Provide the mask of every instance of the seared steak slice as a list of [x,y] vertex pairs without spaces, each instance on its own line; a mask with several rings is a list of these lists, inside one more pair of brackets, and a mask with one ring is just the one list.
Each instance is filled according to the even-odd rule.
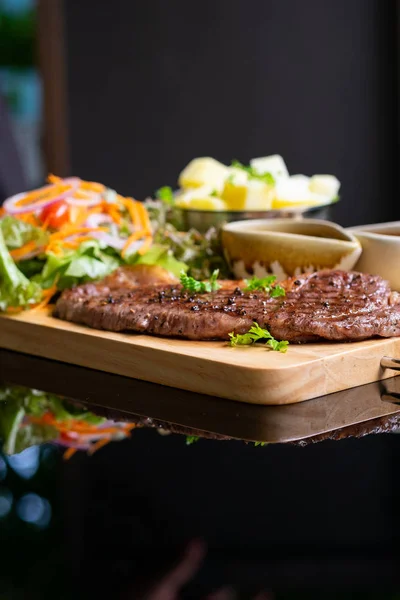
[[140,276],[135,275],[135,269],[121,269],[98,284],[86,284],[64,292],[56,304],[55,316],[70,321],[87,325],[94,328],[115,331],[127,331],[200,340],[220,339],[227,340],[230,332],[246,333],[255,320],[261,327],[266,327],[276,339],[294,342],[325,340],[347,341],[364,339],[376,336],[388,337],[400,335],[400,309],[399,298],[380,277],[352,272],[324,271],[292,278],[282,283],[287,293],[284,297],[272,298],[264,292],[243,293],[243,282],[231,281],[221,281],[222,288],[215,293],[191,294],[182,291],[180,284],[167,282],[146,284]]
[[153,265],[140,264],[130,267],[121,267],[105,278],[98,284],[99,286],[104,285],[111,289],[129,289],[141,286],[150,286],[156,284],[166,284],[164,285],[178,283],[178,279],[161,267]]

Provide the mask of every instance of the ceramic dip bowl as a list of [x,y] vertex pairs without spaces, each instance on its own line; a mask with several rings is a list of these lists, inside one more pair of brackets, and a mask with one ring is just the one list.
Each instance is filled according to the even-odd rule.
[[226,224],[222,230],[222,242],[226,258],[235,276],[239,279],[253,276],[263,277],[270,273],[276,275],[278,282],[289,276],[312,272],[323,269],[331,269],[352,270],[361,253],[361,244],[352,233],[333,223],[321,220],[309,219],[298,220],[292,219],[262,219],[264,220],[242,221]]
[[370,273],[375,275],[379,275],[390,283],[391,288],[396,291],[400,291],[400,221],[394,222],[360,226],[347,229],[347,232],[355,236],[360,242],[362,246],[362,253],[356,265],[357,270]]

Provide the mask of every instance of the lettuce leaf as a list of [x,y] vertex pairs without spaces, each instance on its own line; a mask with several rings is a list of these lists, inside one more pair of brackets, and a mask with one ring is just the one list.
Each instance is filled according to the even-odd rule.
[[17,454],[30,447],[54,441],[58,438],[59,434],[56,428],[48,424],[22,423],[17,432],[15,437],[12,441],[9,437],[7,442],[3,449],[7,455]]
[[1,229],[0,230],[0,311],[4,311],[9,307],[24,307],[39,302],[42,296],[42,290],[39,284],[28,279],[17,267],[7,249]]
[[45,288],[49,288],[57,281],[57,286],[60,290],[69,288],[75,285],[103,278],[114,270],[121,264],[121,260],[115,252],[111,249],[102,249],[100,242],[97,240],[89,240],[82,243],[78,249],[64,254],[60,256],[52,253],[48,253],[46,262],[41,273],[32,278],[38,282]]
[[34,275],[41,273],[45,264],[46,260],[41,258],[36,257],[32,259],[22,260],[18,262],[18,267],[21,272],[30,280]]
[[123,264],[133,265],[138,264],[158,265],[173,273],[178,277],[182,270],[187,271],[187,265],[183,262],[176,259],[170,249],[164,245],[154,244],[143,257],[137,253],[130,256],[124,261],[120,255],[113,248],[107,247],[99,240],[88,240],[80,245],[78,249],[61,255],[49,253],[41,273],[34,275],[32,279],[37,282],[44,288],[50,288],[57,280],[57,287],[61,290],[80,284],[101,279]]
[[143,256],[136,254],[127,261],[130,264],[143,264],[160,266],[173,274],[179,278],[182,271],[187,272],[188,267],[185,263],[178,260],[173,256],[172,252],[168,247],[158,244],[154,244]]
[[13,403],[0,403],[0,437],[3,442],[3,451],[7,454],[13,454],[16,442],[16,439],[25,414],[23,407]]
[[0,220],[0,229],[3,235],[4,241],[8,249],[13,250],[21,247],[31,241],[37,242],[38,246],[46,245],[48,240],[49,234],[41,229],[33,226],[30,224],[9,215],[7,215]]

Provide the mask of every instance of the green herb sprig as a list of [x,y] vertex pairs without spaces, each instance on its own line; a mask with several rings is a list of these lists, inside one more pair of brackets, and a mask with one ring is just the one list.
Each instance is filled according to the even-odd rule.
[[272,174],[268,172],[260,173],[250,165],[244,165],[236,160],[232,160],[231,166],[235,168],[240,169],[246,172],[250,178],[259,180],[271,186],[275,184],[275,179]]
[[199,441],[200,438],[197,436],[186,436],[186,445],[190,445],[198,441]]
[[163,202],[168,205],[172,206],[175,204],[175,200],[172,188],[169,186],[165,186],[163,187],[162,187],[156,191],[156,197]]
[[287,351],[288,341],[278,341],[270,334],[268,330],[260,327],[255,321],[247,333],[236,335],[233,332],[229,334],[231,346],[247,345],[251,345],[257,342],[265,341],[265,344],[274,351],[278,351],[284,353]]
[[255,447],[260,446],[264,446],[268,444],[267,442],[263,442],[257,441],[259,442],[254,442],[254,445]]
[[209,280],[207,281],[199,281],[188,275],[182,271],[180,277],[180,281],[182,286],[185,291],[192,293],[209,293],[217,291],[222,286],[218,283],[219,269],[213,271]]
[[258,278],[254,277],[250,280],[245,280],[246,286],[244,289],[245,292],[262,291],[266,292],[272,297],[285,296],[285,291],[283,287],[279,285],[273,285],[276,280],[276,276],[272,275],[264,278]]

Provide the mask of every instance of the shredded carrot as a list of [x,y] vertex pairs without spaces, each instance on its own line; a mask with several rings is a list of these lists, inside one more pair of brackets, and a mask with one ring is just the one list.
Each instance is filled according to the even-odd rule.
[[39,226],[38,225],[38,221],[34,214],[32,213],[23,213],[25,214],[18,215],[18,218],[24,222],[32,225],[35,227]]
[[41,227],[42,230],[45,231],[47,230],[50,220],[50,216],[48,216],[42,224]]
[[34,305],[31,309],[31,311],[41,310],[47,307],[50,303],[51,297],[49,297],[47,298],[38,304]]
[[81,207],[75,206],[70,206],[69,209],[69,218],[70,224],[75,226],[79,226],[86,220],[87,216],[87,211],[84,211]]
[[146,236],[146,238],[143,244],[138,251],[139,255],[143,255],[148,251],[152,244],[152,237],[150,236]]
[[54,184],[61,183],[62,179],[61,178],[50,173],[47,178],[48,183],[52,183]]
[[67,237],[80,234],[101,231],[108,231],[108,229],[104,227],[98,227],[94,228],[88,227],[75,227],[70,225],[63,228],[58,232],[51,235],[50,238],[51,241],[60,240]]
[[73,197],[80,200],[89,200],[93,197],[91,193],[80,188],[79,188],[74,192]]
[[59,277],[57,276],[54,282],[53,286],[50,287],[43,290],[43,295],[47,297],[47,296],[51,296],[55,294],[57,290],[57,284]]
[[150,220],[146,209],[142,203],[136,201],[131,198],[123,198],[122,196],[118,196],[118,198],[128,211],[134,226],[138,228],[127,240],[121,254],[122,254],[123,258],[131,243],[145,237],[145,241],[142,247],[139,251],[140,254],[144,254],[148,250],[152,243],[152,233]]
[[23,311],[25,309],[22,307],[13,307],[11,306],[6,309],[6,313],[11,314],[17,314]]
[[[102,184],[96,182],[86,181],[81,180],[80,187],[81,188],[85,190],[93,191],[99,193],[103,192],[105,190],[105,186]],[[47,178],[47,182],[55,184],[60,183],[63,181],[61,177],[56,176],[53,174],[49,174]]]
[[46,249],[47,253],[51,252],[52,253],[58,256],[62,255],[63,253],[59,242],[55,241],[55,242],[49,244]]
[[0,218],[4,216],[6,211],[5,210],[3,207],[0,207]]
[[104,191],[106,187],[102,184],[96,182],[86,181],[82,181],[80,185],[81,188],[85,190],[94,191],[92,192],[100,193]]
[[87,209],[82,207],[72,206],[70,209],[70,225],[77,227],[81,227],[86,220],[87,220],[90,215],[101,213],[103,212],[102,206],[97,206],[91,209]]
[[79,237],[75,240],[67,241],[63,240],[63,247],[67,248],[74,249],[78,248],[81,243],[85,241],[93,240],[95,238],[88,236],[83,236]]
[[77,452],[77,448],[71,447],[70,447],[64,452],[63,457],[64,460],[68,460]]
[[33,306],[31,310],[39,310],[45,308],[50,302],[52,298],[55,294],[57,291],[57,286],[55,283],[53,286],[47,289],[43,290],[42,296],[43,300],[39,303]]
[[[68,227],[50,236],[50,240],[46,250],[55,254],[62,254],[61,247],[72,249],[77,249],[82,242],[95,239],[92,235],[82,235],[86,233],[91,233],[99,231],[109,231],[106,227],[91,228],[85,227],[74,227],[68,226]],[[77,236],[73,239],[69,240],[63,239],[72,236]]]
[[131,218],[132,222],[135,226],[138,226],[143,227],[143,223],[141,222],[140,215],[137,209],[137,203],[131,198],[124,198],[121,196],[117,196],[118,198],[122,203],[128,211]]
[[136,231],[128,238],[123,248],[121,253],[122,257],[124,257],[131,244],[135,241],[137,241],[144,237],[144,232],[142,231]]
[[144,226],[144,228],[146,232],[151,234],[151,225],[147,210],[142,202],[138,202],[136,203],[140,216],[141,214],[141,220]]
[[97,442],[91,445],[91,446],[88,452],[91,455],[97,451],[101,448],[108,444],[111,440],[109,439],[102,439]]
[[15,261],[17,262],[21,260],[27,255],[37,248],[36,242],[33,240],[19,248],[11,251],[10,250],[10,254],[14,260]]
[[96,425],[92,425],[78,419],[70,422],[57,420],[52,413],[48,412],[40,417],[36,417],[32,415],[29,416],[29,421],[36,424],[46,424],[55,426],[60,432],[65,433],[78,432],[76,433],[98,434],[100,433],[111,434],[120,432],[120,428],[116,427],[110,427],[99,429]]
[[126,431],[130,431],[137,427],[137,424],[135,423],[127,423],[125,424],[124,425],[124,429],[126,429]]
[[31,210],[37,210],[42,204],[46,202],[54,196],[58,196],[58,195],[67,191],[71,186],[67,184],[50,184],[54,187],[46,190],[43,188],[26,193],[23,198],[22,198],[16,202],[16,206],[25,206],[34,203],[35,207]]
[[108,214],[112,218],[115,223],[120,224],[122,220],[122,218],[117,205],[104,202],[102,206],[102,210]]

